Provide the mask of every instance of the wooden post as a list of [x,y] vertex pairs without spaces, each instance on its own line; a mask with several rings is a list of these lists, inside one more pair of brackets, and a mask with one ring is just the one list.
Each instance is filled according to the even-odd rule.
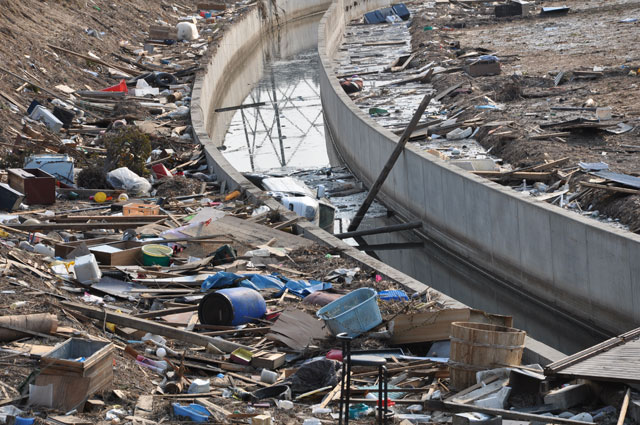
[[357,212],[354,218],[349,225],[348,230],[350,232],[357,230],[357,229],[374,200],[381,187],[385,181],[394,165],[402,152],[406,144],[431,100],[432,95],[425,95],[417,110],[411,120],[409,124],[405,129],[395,148],[380,174],[370,189],[368,194],[364,202]]
[[627,388],[620,411],[620,414],[617,423],[617,425],[623,425],[627,412],[630,400],[630,394],[631,388]]

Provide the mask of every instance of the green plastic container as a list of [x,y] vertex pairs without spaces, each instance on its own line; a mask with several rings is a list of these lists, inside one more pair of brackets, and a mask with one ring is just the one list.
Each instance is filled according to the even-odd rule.
[[165,266],[169,266],[171,257],[174,251],[169,247],[165,245],[155,244],[150,244],[142,247],[142,251],[143,263],[144,266],[152,266],[156,265]]

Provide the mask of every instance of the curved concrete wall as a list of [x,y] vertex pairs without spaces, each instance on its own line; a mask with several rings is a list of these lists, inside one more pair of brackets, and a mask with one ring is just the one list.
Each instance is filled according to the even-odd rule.
[[[617,334],[635,327],[640,323],[640,236],[620,231],[541,202],[536,202],[500,185],[478,177],[409,146],[404,151],[382,189],[381,198],[390,207],[409,217],[420,218],[424,224],[423,232],[431,239],[475,265],[529,293],[607,331]],[[387,5],[389,1],[375,0],[336,0],[320,23],[318,48],[323,66],[320,82],[327,134],[333,134],[335,147],[354,173],[368,185],[374,181],[395,146],[397,136],[378,125],[355,106],[341,88],[336,78],[332,59],[341,42],[346,23],[367,11]],[[430,282],[438,290],[438,282]]]
[[[252,50],[257,40],[276,25],[285,23],[327,8],[330,3],[325,0],[280,0],[276,10],[271,3],[267,18],[262,20],[256,8],[237,21],[218,43],[218,49],[213,52],[205,69],[197,77],[193,88],[191,113],[194,138],[205,147],[210,168],[231,188],[240,188],[250,199],[259,200],[274,210],[279,210],[285,217],[292,218],[295,214],[287,210],[252,184],[227,161],[217,148],[222,144],[230,118],[224,118],[222,114],[212,114],[213,110],[222,106],[223,102],[235,97],[239,98],[239,93],[229,94],[227,89],[233,78],[234,71],[240,71],[247,63],[247,59],[244,55]],[[308,222],[302,221],[297,224],[297,231],[308,238],[341,251],[343,255],[377,271],[404,288],[417,292],[427,290],[432,296],[451,308],[464,307],[462,303],[435,290],[414,279],[359,251],[321,229]],[[525,357],[528,362],[546,364],[564,357],[562,353],[531,338],[527,338]],[[274,15],[278,10],[278,20]]]
[[[217,108],[223,106],[222,102],[229,98],[228,89],[234,77],[233,70],[240,70],[248,64],[246,54],[254,48],[257,40],[278,23],[282,24],[327,8],[330,3],[325,0],[290,0],[284,3],[280,0],[278,5],[289,4],[291,9],[287,15],[282,12],[282,8],[278,7],[279,17],[277,21],[271,8],[267,19],[262,19],[257,9],[250,10],[244,17],[235,22],[218,43],[218,49],[213,52],[204,71],[197,76],[193,89],[191,113],[194,137],[205,149],[211,170],[215,172],[220,180],[226,182],[229,188],[239,188],[251,198],[260,201],[285,215],[295,215],[286,209],[251,183],[227,161],[217,148],[222,144],[230,118],[224,119],[224,114],[211,113]],[[343,251],[345,255],[382,273],[390,279],[407,288],[417,292],[425,290],[426,286],[420,282],[370,257],[308,222],[301,221],[298,225],[298,231],[308,238]],[[449,306],[460,308],[463,304],[432,289],[432,293]],[[240,99],[240,93],[232,94]],[[248,93],[249,87],[243,97]]]

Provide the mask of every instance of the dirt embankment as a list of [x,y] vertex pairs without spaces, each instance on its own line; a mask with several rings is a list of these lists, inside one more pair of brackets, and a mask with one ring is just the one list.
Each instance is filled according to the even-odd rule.
[[[412,27],[413,46],[423,65],[432,61],[450,66],[463,65],[466,59],[459,57],[472,53],[497,55],[501,62],[501,75],[472,77],[464,73],[452,74],[434,83],[439,90],[463,78],[471,90],[462,90],[455,97],[456,106],[466,109],[460,119],[505,123],[498,131],[480,131],[477,140],[495,155],[516,168],[525,168],[548,161],[569,158],[557,171],[554,180],[569,184],[571,192],[582,193],[573,206],[576,210],[618,219],[636,233],[640,228],[640,195],[604,189],[586,188],[578,184],[582,182],[620,187],[578,170],[578,162],[606,162],[611,171],[637,176],[640,171],[639,115],[640,83],[640,49],[635,41],[640,23],[632,19],[640,16],[640,1],[618,0],[609,2],[589,1],[536,2],[534,12],[527,17],[495,18],[494,8],[479,4],[468,5],[455,2],[437,6],[415,17]],[[634,128],[622,134],[610,133],[600,125],[572,126],[566,122],[578,119],[590,121],[596,119],[595,108],[610,107],[612,113],[611,126],[622,123]],[[572,9],[567,15],[543,16],[539,14],[540,7],[567,5]],[[486,104],[485,96],[500,105],[500,109],[485,111],[477,109],[475,105]]]
[[[118,63],[124,66],[114,55],[127,53],[141,48],[150,25],[156,25],[158,20],[175,24],[179,16],[166,1],[126,0],[113,1],[97,0],[89,2],[74,0],[55,0],[47,2],[32,0],[19,1],[9,0],[0,0],[0,67],[14,73],[58,94],[64,95],[56,91],[55,86],[63,84],[76,89],[90,89],[97,90],[118,83],[119,77],[110,77],[107,69],[102,65],[55,51],[51,45],[86,54],[90,52],[111,63]],[[23,107],[27,108],[33,99],[42,101],[52,96],[29,86],[21,88],[24,82],[0,70],[0,93],[13,99]],[[6,97],[0,96],[0,141],[4,158],[21,128],[22,113],[11,109]],[[94,76],[91,72],[98,72],[98,77]]]

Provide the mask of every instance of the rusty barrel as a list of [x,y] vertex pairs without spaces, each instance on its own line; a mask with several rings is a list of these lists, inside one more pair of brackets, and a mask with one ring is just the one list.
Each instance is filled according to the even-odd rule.
[[453,388],[460,390],[476,384],[476,372],[508,365],[520,365],[524,347],[526,334],[524,331],[509,327],[481,323],[461,322],[453,322],[451,326],[451,346],[449,363],[451,384]]

